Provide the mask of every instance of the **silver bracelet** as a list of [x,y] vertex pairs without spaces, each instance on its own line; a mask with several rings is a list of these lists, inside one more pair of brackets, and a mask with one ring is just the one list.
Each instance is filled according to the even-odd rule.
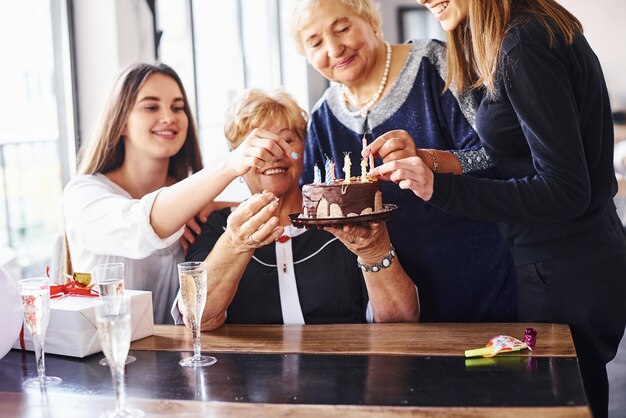
[[357,260],[357,266],[364,272],[374,272],[374,273],[378,272],[382,269],[385,269],[391,266],[392,260],[396,257],[396,253],[393,244],[390,244],[389,254],[384,256],[380,261],[381,262],[371,265],[367,265],[362,263]]

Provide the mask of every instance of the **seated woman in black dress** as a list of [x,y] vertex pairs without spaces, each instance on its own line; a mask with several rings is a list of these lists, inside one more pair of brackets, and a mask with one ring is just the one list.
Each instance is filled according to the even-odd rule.
[[[248,155],[252,159],[262,157],[243,177],[253,196],[234,209],[228,208],[212,213],[200,234],[189,248],[186,257],[188,261],[206,261],[208,277],[207,300],[202,319],[202,330],[215,329],[226,323],[268,323],[283,324],[377,322],[400,322],[417,321],[419,317],[419,301],[416,287],[404,271],[398,258],[393,257],[391,265],[376,272],[363,271],[356,262],[371,266],[380,263],[384,257],[390,258],[392,247],[385,223],[375,223],[322,230],[297,228],[291,225],[289,214],[301,212],[302,196],[298,182],[303,168],[302,159],[283,158],[264,165],[262,156]],[[283,139],[302,155],[306,134],[306,114],[288,94],[282,91],[267,93],[253,88],[236,99],[228,111],[225,133],[233,153],[244,141],[267,141]]]

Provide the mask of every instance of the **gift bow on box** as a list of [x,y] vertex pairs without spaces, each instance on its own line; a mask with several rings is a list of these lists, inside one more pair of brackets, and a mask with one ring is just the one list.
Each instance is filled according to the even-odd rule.
[[60,284],[54,283],[50,285],[50,298],[57,298],[66,295],[98,297],[99,293],[91,287],[84,287],[78,284],[74,281],[70,281],[64,284]]
[[[101,351],[101,346],[97,334],[97,329],[95,317],[95,305],[98,299],[89,297],[88,298],[69,295],[65,297],[51,300],[51,310],[49,326],[46,336],[46,353],[66,355],[76,357],[83,357]],[[134,341],[152,335],[154,327],[151,292],[126,289],[125,294],[131,296],[131,325],[132,329],[131,340]],[[27,338],[25,347],[29,350],[33,350],[32,342]],[[19,348],[19,342],[15,343],[14,348]]]
[[[75,281],[70,281],[64,284],[60,284],[54,283],[50,285],[50,298],[52,299],[61,297],[67,295],[83,296],[92,297],[98,297],[99,293],[95,290],[90,287],[84,287],[80,285],[77,285]],[[24,333],[24,324],[22,324],[19,336],[20,346],[22,350],[25,350]]]
[[[66,275],[70,280],[64,284],[60,284],[53,282],[50,285],[50,298],[58,298],[67,295],[71,295],[93,297],[98,297],[99,293],[93,289],[93,286],[84,286],[76,282],[72,276]],[[23,323],[19,335],[20,348],[25,351],[24,330],[24,325]],[[46,275],[50,280],[50,269],[48,265],[46,268]]]
[[[52,282],[50,286],[50,297],[55,298],[67,295],[71,295],[95,297],[99,296],[99,293],[93,289],[93,285],[84,285],[76,281],[72,275],[64,275],[70,280],[62,285],[52,281],[50,277],[50,270],[49,266],[46,266],[46,275]],[[89,280],[90,275],[86,274]],[[84,274],[82,273],[74,273],[77,274]]]

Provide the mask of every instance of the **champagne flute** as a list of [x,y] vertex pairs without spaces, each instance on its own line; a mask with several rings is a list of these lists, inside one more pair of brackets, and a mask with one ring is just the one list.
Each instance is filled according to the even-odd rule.
[[24,319],[26,326],[31,334],[35,352],[38,376],[37,378],[32,378],[25,381],[24,385],[28,387],[42,387],[60,384],[63,380],[59,377],[45,376],[45,365],[44,342],[50,315],[50,280],[47,278],[36,278],[24,279],[19,281],[20,293],[22,300],[24,311]]
[[98,264],[94,269],[94,275],[100,296],[123,295],[124,293],[124,263],[105,263],[103,264]]
[[201,356],[201,333],[200,328],[202,315],[206,301],[207,295],[207,267],[205,262],[185,262],[178,264],[178,270],[182,303],[185,315],[191,324],[193,339],[194,355],[180,360],[179,365],[186,367],[199,367],[213,365],[217,360],[214,356]]
[[[103,297],[115,295],[119,296],[124,294],[125,287],[124,280],[124,263],[104,263],[96,266],[94,270],[94,277],[96,281],[100,297]],[[125,361],[125,364],[130,364],[136,361],[136,357],[128,355]],[[107,358],[103,358],[99,360],[99,365],[108,366]]]
[[116,399],[116,409],[107,411],[100,417],[114,418],[123,417],[144,417],[144,412],[138,409],[125,407],[125,394],[124,375],[125,363],[130,345],[131,335],[131,310],[130,297],[122,295],[100,296],[95,309],[95,315],[99,338],[111,372]]

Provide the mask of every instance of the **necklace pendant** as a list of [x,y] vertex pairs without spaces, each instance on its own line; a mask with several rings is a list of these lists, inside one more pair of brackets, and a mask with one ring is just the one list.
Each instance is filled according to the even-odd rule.
[[387,83],[391,65],[392,51],[391,45],[387,42],[385,42],[386,53],[385,68],[384,66],[383,76],[377,90],[371,98],[359,104],[364,104],[364,107],[359,110],[351,111],[349,107],[349,100],[346,91],[346,87],[342,83],[341,88],[342,101],[345,110],[350,116],[366,118],[369,112],[381,96]]

